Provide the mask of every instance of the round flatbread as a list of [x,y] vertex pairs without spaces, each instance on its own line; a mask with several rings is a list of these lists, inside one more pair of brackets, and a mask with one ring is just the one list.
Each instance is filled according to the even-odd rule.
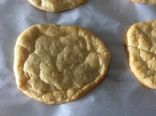
[[131,0],[132,2],[137,3],[152,4],[155,4],[156,6],[156,0]]
[[70,9],[77,7],[85,3],[86,2],[88,1],[86,0],[28,0],[32,5],[42,10],[50,12],[59,12]]
[[127,35],[126,44],[129,56],[129,61],[130,67],[132,71],[140,82],[146,86],[153,89],[156,89],[156,21],[152,21],[148,22],[142,22],[132,25],[128,31]]
[[15,48],[14,70],[15,72],[17,87],[27,95],[41,102],[48,104],[56,104],[68,102],[76,99],[82,96],[92,89],[100,82],[103,80],[108,67],[110,57],[109,52],[102,41],[97,37],[93,34],[85,29],[77,26],[63,26],[50,24],[48,25],[35,25],[27,29],[22,33],[20,35],[17,40]]

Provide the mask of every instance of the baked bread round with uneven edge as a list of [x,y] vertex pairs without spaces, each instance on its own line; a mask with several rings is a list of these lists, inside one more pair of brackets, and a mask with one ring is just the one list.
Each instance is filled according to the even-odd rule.
[[132,71],[138,80],[144,85],[150,88],[155,89],[156,89],[156,21],[151,21],[147,22],[142,22],[132,25],[128,31],[127,35],[126,44],[129,57],[129,61],[130,67]]
[[152,4],[156,5],[156,0],[131,0],[132,2],[137,3]]
[[65,26],[49,24],[39,24],[30,27],[20,34],[17,40],[15,47],[14,72],[15,70],[16,82],[18,87],[22,92],[31,97],[41,102],[48,104],[58,104],[68,102],[77,99],[85,94],[89,91],[93,89],[96,85],[104,79],[104,75],[106,74],[109,62],[110,56],[109,52],[102,41],[97,37],[93,34],[85,29],[77,26]]
[[87,2],[87,0],[28,0],[30,4],[31,4],[37,8],[44,11],[51,12],[59,12],[71,9],[79,6]]

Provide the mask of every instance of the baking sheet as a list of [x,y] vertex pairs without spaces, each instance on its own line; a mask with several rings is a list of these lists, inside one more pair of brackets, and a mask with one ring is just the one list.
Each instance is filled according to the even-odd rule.
[[[127,59],[123,44],[123,39],[125,38],[125,34],[129,26],[135,22],[156,19],[156,6],[133,4],[126,0],[89,0],[87,4],[75,9],[61,13],[47,13],[39,10],[35,8],[28,4],[27,0],[0,0],[0,116],[45,116],[95,116],[99,115],[110,116],[151,116],[155,115],[156,111],[156,92],[140,85],[131,72],[129,68]],[[26,96],[16,88],[15,79],[13,71],[13,51],[16,39],[19,34],[27,27],[38,23],[51,23],[73,25],[79,25],[87,28],[97,34],[105,43],[109,49],[111,53],[111,61],[109,70],[105,80],[94,90],[84,97],[78,100],[73,102],[60,105],[46,105],[35,101]]]

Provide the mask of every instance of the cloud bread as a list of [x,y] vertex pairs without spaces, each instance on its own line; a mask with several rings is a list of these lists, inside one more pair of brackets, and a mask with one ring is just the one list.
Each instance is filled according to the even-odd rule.
[[17,40],[15,47],[14,72],[15,70],[16,82],[18,87],[22,92],[31,97],[41,102],[48,104],[58,104],[68,102],[77,99],[85,94],[89,91],[93,89],[96,85],[104,79],[104,75],[106,74],[108,67],[110,56],[109,52],[102,41],[97,37],[86,29],[76,26],[68,26],[49,24],[42,24],[40,25],[38,24],[30,27],[20,34]]
[[85,3],[86,2],[88,1],[86,0],[28,0],[32,5],[42,10],[50,12],[59,12],[70,9],[80,6],[80,5]]
[[137,3],[152,4],[156,4],[156,0],[131,0],[132,2]]
[[155,89],[156,89],[156,21],[151,21],[147,22],[142,22],[132,25],[128,31],[127,35],[126,44],[129,56],[129,61],[130,67],[132,71],[136,77],[141,83],[150,88]]

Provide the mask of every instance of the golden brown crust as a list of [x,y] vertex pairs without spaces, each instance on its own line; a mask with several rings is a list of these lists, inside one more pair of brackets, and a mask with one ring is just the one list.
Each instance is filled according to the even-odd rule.
[[131,0],[132,2],[137,3],[150,4],[156,4],[156,0]]
[[65,0],[67,1],[63,0],[45,0],[47,1],[41,0],[28,0],[32,5],[41,10],[49,12],[59,12],[71,9],[79,6],[87,2],[87,0]]
[[54,25],[35,25],[27,29],[18,37],[15,48],[15,54],[14,69],[16,77],[17,87],[27,95],[41,102],[48,104],[56,104],[68,102],[77,99],[85,94],[97,85],[103,79],[108,67],[110,56],[108,51],[104,44],[94,35],[90,32],[83,28],[76,26],[64,26]]
[[127,49],[129,57],[129,61],[130,67],[132,71],[139,81],[144,85],[150,88],[155,89],[156,87],[156,72],[155,67],[156,57],[155,53],[156,49],[155,39],[156,31],[155,29],[156,25],[156,21],[151,21],[147,22],[143,22],[132,25],[128,31],[127,35],[126,44]]

